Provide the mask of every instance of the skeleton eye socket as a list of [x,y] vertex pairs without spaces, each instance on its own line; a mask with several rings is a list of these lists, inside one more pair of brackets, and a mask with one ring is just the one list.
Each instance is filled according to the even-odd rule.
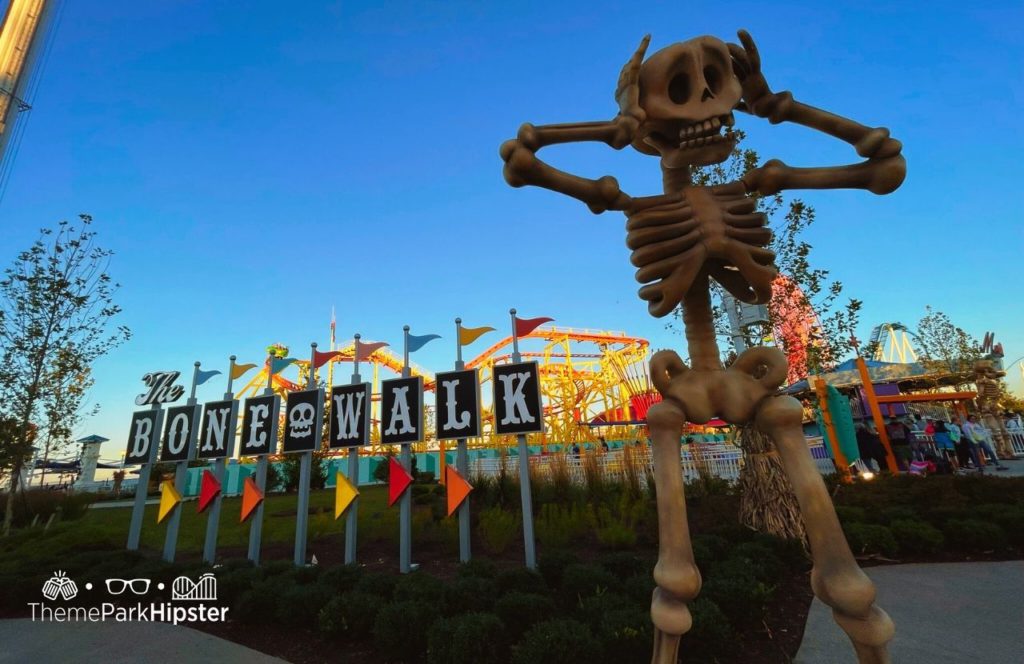
[[709,65],[704,67],[703,74],[708,87],[712,93],[716,94],[720,91],[722,84],[722,76],[716,67]]
[[690,94],[690,81],[688,76],[684,72],[674,76],[669,83],[668,90],[669,97],[673,103],[682,105],[688,101]]

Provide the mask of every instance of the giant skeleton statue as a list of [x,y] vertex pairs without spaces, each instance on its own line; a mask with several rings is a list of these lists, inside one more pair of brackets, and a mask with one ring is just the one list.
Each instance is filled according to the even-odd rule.
[[[516,138],[501,145],[505,179],[511,186],[536,185],[577,198],[595,213],[618,209],[626,214],[626,241],[650,314],[661,318],[682,304],[690,367],[673,351],[659,351],[651,359],[652,380],[664,399],[649,411],[648,422],[652,436],[660,543],[651,613],[655,631],[653,663],[666,664],[677,660],[680,638],[693,623],[687,605],[699,592],[702,579],[693,559],[680,468],[680,433],[685,422],[704,423],[716,415],[733,424],[753,423],[773,439],[804,516],[813,563],[811,585],[816,596],[833,609],[834,618],[851,639],[861,663],[889,662],[887,644],[895,630],[889,616],[874,604],[875,588],[852,557],[821,475],[816,468],[803,435],[801,402],[777,392],[787,374],[786,357],[777,348],[759,347],[745,351],[727,368],[723,368],[713,326],[709,278],[747,303],[767,303],[776,271],[765,215],[756,211],[756,197],[796,188],[860,188],[880,195],[894,191],[906,175],[900,144],[883,128],[871,128],[796,101],[790,92],[772,93],[761,71],[759,54],[750,35],[740,30],[741,46],[707,36],[668,46],[644,61],[649,35],[622,70],[616,92],[619,114],[611,121],[521,127]],[[771,123],[794,122],[849,142],[865,161],[838,167],[794,168],[774,159],[747,173],[740,181],[709,187],[692,184],[691,169],[726,161],[736,144],[732,131],[735,110],[768,119]],[[536,152],[547,145],[598,140],[617,150],[629,145],[643,154],[660,157],[664,194],[633,198],[621,190],[613,176],[590,180],[557,170],[537,159]]]
[[998,401],[1001,395],[999,380],[1006,375],[1005,371],[997,370],[992,360],[980,360],[975,362],[973,370],[977,391],[976,404],[983,424],[988,430],[993,442],[994,450],[1002,460],[1011,460],[1015,459],[1007,430],[1000,415]]

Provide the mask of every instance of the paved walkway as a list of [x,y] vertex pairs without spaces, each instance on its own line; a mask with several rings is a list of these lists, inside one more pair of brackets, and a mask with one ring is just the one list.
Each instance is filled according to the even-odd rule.
[[[896,626],[896,634],[890,645],[892,661],[899,664],[962,664],[966,662],[982,662],[986,664],[1021,664],[1024,660],[1024,561],[989,563],[955,563],[900,565],[866,568],[866,572],[875,583],[878,591],[878,605],[890,614]],[[811,608],[803,641],[794,664],[857,664],[853,649],[846,636],[832,620],[831,611],[815,598]]]
[[28,619],[0,620],[0,663],[59,662],[68,664],[123,663],[143,664],[173,661],[239,664],[284,664],[284,660],[274,658],[241,645],[186,627],[157,622],[101,623],[69,623],[33,622]]

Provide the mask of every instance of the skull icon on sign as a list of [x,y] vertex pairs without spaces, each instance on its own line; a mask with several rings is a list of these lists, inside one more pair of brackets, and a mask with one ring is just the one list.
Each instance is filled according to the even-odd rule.
[[296,438],[305,438],[311,435],[313,430],[315,414],[315,409],[313,405],[308,403],[299,402],[289,411],[288,422],[291,437]]

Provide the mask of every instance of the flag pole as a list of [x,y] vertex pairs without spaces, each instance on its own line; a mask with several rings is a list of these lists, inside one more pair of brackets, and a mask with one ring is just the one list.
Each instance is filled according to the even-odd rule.
[[[176,545],[179,531],[182,508],[180,504],[173,508],[173,513],[170,515],[166,532],[163,553],[163,561],[170,563],[174,561],[176,552]],[[192,441],[195,436],[195,432],[198,424],[194,409],[188,433],[189,438],[187,455],[185,460],[176,462],[174,474],[174,488],[181,496],[184,492],[188,463],[194,452]],[[197,402],[196,395],[198,377],[201,363],[197,360],[194,365],[190,395],[185,405],[196,407]]]
[[[248,558],[255,565],[259,566],[264,508],[264,502],[260,501],[254,510],[250,530]],[[258,489],[266,495],[267,489],[266,485],[269,450],[267,454],[260,454],[257,460],[255,475],[255,483]],[[272,396],[274,392],[272,387],[274,355],[268,355],[268,375],[267,384],[263,391],[262,396]],[[271,449],[276,447],[277,439],[267,441]],[[279,412],[274,412],[270,415],[275,418],[279,417]]]
[[[227,457],[233,453],[232,444],[236,423],[233,417],[229,424],[229,440],[226,455],[214,460],[213,465],[213,477],[221,488],[220,493],[214,498],[209,510],[208,520],[204,545],[203,560],[211,566],[215,561],[219,524]],[[223,396],[223,400],[234,400],[233,386],[236,356],[232,354],[229,359],[229,367],[226,390]]]
[[[357,494],[350,505],[346,516],[345,537],[345,549],[344,560],[345,564],[354,564],[356,560],[357,532],[358,520],[358,506],[359,498]],[[357,447],[348,447],[348,469],[347,478],[353,487],[358,487],[359,461],[359,451]],[[361,335],[357,332],[354,336],[353,373],[351,377],[351,384],[356,385],[362,382],[359,370],[359,350]],[[370,403],[365,403],[364,408],[370,408]]]
[[133,505],[126,548],[133,551],[139,548],[141,534],[142,520],[144,516],[145,504],[148,493],[148,486],[153,466],[156,462],[163,417],[162,405],[158,400],[154,400],[150,410],[157,411],[153,431],[151,438],[147,463],[140,464],[139,475],[136,486],[136,493]]
[[[400,499],[400,573],[405,574],[411,572],[411,509],[412,491],[406,490]],[[402,327],[404,334],[402,378],[408,378],[412,375],[409,365],[409,336],[410,326],[406,325]],[[401,463],[406,472],[412,475],[412,458],[411,447],[409,443],[401,443],[400,447],[401,453]]]
[[[303,566],[306,561],[306,556],[311,470],[313,451],[306,451],[301,453],[298,492],[296,530],[294,553],[294,566]],[[311,342],[311,351],[307,385],[307,389],[312,390],[316,386],[315,370],[317,342]],[[320,440],[321,431],[313,431],[315,441]]]
[[[531,569],[536,569],[536,558],[532,504],[532,497],[529,470],[529,451],[526,434],[517,434],[517,446],[519,458],[519,468],[522,508],[522,517],[526,566]],[[512,308],[510,312],[512,327],[513,350],[512,357],[512,363],[519,363],[521,359],[518,342],[516,309]]]
[[[460,562],[465,563],[471,559],[471,527],[469,502],[470,498],[467,494],[458,510],[460,554]],[[457,438],[456,469],[464,478],[468,478],[468,453],[467,438]],[[461,333],[462,325],[461,318],[456,318],[456,340],[457,354],[455,366],[456,371],[465,369],[462,353]],[[442,447],[442,459],[444,454]]]

